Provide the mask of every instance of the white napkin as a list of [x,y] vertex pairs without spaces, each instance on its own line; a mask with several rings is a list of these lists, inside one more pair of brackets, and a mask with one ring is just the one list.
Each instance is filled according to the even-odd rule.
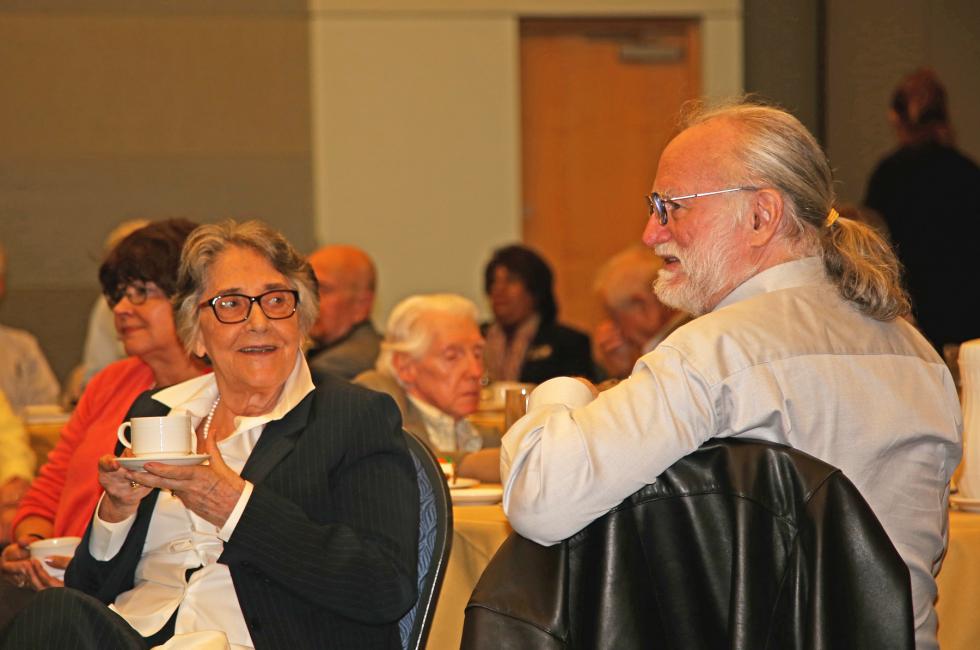
[[958,485],[960,494],[964,497],[973,499],[980,498],[980,339],[964,342],[959,349],[959,366],[962,388],[962,405],[964,422],[962,467]]

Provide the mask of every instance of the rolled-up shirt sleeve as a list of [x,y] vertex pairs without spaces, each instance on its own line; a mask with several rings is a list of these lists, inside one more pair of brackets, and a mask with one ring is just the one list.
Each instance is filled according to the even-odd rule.
[[640,359],[632,376],[593,399],[591,390],[576,379],[558,378],[542,383],[530,396],[528,413],[511,428],[502,440],[501,475],[504,488],[503,507],[514,530],[543,545],[555,544],[579,531],[645,485],[651,483],[669,466],[700,446],[715,428],[709,384],[675,350],[659,348]]

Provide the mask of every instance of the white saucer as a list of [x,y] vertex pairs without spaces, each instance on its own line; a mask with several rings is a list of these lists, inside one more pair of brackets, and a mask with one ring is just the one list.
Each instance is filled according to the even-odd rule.
[[960,510],[970,512],[980,512],[980,498],[970,498],[958,495],[950,495],[950,504]]
[[139,471],[143,471],[143,465],[148,462],[158,462],[170,465],[183,466],[201,464],[211,457],[207,454],[154,454],[135,457],[117,457],[116,460],[124,467],[131,470]]
[[458,490],[451,490],[451,494],[452,502],[456,505],[490,505],[495,504],[501,501],[503,491],[501,486],[484,486]]
[[464,489],[471,488],[480,484],[478,480],[473,478],[457,477],[456,478],[448,481],[448,485],[451,490]]

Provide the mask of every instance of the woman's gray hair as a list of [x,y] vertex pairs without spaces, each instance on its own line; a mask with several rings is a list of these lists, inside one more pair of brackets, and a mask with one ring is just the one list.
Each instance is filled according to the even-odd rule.
[[783,197],[786,217],[783,233],[801,255],[820,253],[829,277],[835,282],[842,297],[854,303],[864,314],[885,322],[910,312],[909,298],[901,283],[901,266],[890,246],[878,233],[861,223],[845,218],[829,219],[835,200],[832,172],[828,161],[820,146],[806,128],[791,114],[779,108],[745,101],[707,109],[695,104],[689,108],[682,121],[685,128],[716,119],[728,120],[734,123],[739,141],[735,149],[733,169],[741,170],[747,177],[729,179],[735,183],[777,189]]
[[381,345],[381,351],[376,363],[376,370],[400,382],[393,360],[395,353],[403,353],[415,359],[421,358],[429,348],[433,337],[433,330],[426,324],[429,317],[437,314],[469,318],[476,324],[478,311],[474,303],[468,299],[455,293],[417,295],[404,299],[394,307],[387,322],[385,338]]
[[259,221],[254,220],[240,223],[233,220],[227,220],[219,223],[199,226],[188,236],[182,251],[176,290],[173,301],[177,334],[187,350],[191,351],[199,333],[200,304],[212,296],[204,296],[203,292],[208,280],[208,271],[220,254],[232,247],[239,247],[253,250],[265,258],[279,272],[286,276],[289,286],[299,292],[297,311],[300,332],[304,337],[318,316],[319,298],[315,276],[309,264],[278,231]]

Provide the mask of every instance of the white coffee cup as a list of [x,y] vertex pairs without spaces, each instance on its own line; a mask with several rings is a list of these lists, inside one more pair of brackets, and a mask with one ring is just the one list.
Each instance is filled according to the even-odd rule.
[[55,568],[47,564],[43,559],[54,556],[73,556],[77,547],[81,541],[81,537],[59,537],[38,540],[28,545],[31,558],[39,561],[49,575],[58,579],[63,579],[64,569]]
[[[189,455],[193,447],[193,436],[189,414],[176,415],[151,417],[137,417],[120,425],[117,431],[117,437],[124,446],[131,449],[136,457],[162,454]],[[127,428],[131,429],[132,443],[124,436]]]

